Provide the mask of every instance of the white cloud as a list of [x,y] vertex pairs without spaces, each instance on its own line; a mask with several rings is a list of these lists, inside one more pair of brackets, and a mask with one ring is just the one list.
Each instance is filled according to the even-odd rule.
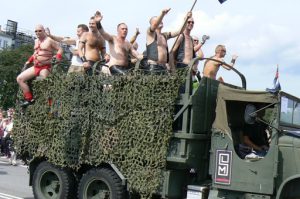
[[[276,21],[265,21],[258,17],[247,15],[232,15],[225,12],[214,16],[200,10],[193,12],[195,24],[192,34],[200,37],[204,34],[208,34],[211,38],[203,48],[204,53],[206,57],[213,55],[215,46],[219,44],[224,44],[227,48],[227,55],[224,59],[230,61],[232,53],[239,55],[236,65],[237,69],[241,71],[245,76],[248,82],[248,88],[255,90],[264,90],[268,87],[271,88],[277,64],[279,64],[280,70],[280,79],[283,89],[296,95],[300,96],[299,92],[295,87],[300,78],[300,68],[296,66],[300,61],[300,42],[297,38],[300,33],[299,30],[294,30],[286,24],[277,24]],[[219,75],[223,77],[227,82],[232,84],[241,85],[241,80],[233,72],[220,69]],[[182,24],[182,20],[185,14],[181,14],[173,21],[170,23],[171,25],[165,29],[174,29]],[[202,71],[203,63],[200,63],[199,67]]]

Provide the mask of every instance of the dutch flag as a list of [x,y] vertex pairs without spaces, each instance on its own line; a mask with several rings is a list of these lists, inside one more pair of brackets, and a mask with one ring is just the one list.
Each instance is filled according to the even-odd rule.
[[269,92],[273,93],[277,92],[281,90],[281,86],[279,80],[279,68],[277,64],[277,67],[276,72],[273,82],[273,88],[271,89],[267,88],[266,90]]

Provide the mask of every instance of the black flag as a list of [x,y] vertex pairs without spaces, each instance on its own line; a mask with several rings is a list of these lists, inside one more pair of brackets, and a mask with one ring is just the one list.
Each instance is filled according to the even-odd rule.
[[221,4],[225,2],[227,0],[219,0],[219,1]]

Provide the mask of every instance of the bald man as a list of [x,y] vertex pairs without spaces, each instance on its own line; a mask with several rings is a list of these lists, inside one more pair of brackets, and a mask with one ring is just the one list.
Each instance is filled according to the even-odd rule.
[[50,74],[51,70],[51,65],[52,59],[56,51],[56,56],[55,56],[57,60],[61,60],[63,51],[59,46],[59,43],[48,37],[45,32],[43,25],[37,25],[35,28],[35,33],[37,38],[34,45],[34,51],[33,55],[29,58],[25,64],[27,66],[33,63],[33,66],[25,70],[17,77],[17,81],[21,89],[22,89],[25,101],[21,106],[25,107],[33,103],[34,101],[32,93],[26,81],[27,81],[39,75],[42,78],[46,78]]
[[103,17],[99,11],[97,11],[95,15],[98,25],[98,29],[101,34],[106,41],[108,41],[110,53],[110,60],[108,64],[110,69],[111,75],[124,75],[130,71],[130,64],[129,56],[139,59],[143,58],[142,57],[133,47],[131,43],[126,39],[128,31],[128,27],[125,23],[121,23],[117,25],[117,35],[113,35],[105,31],[101,23]]
[[[210,60],[207,60],[204,65],[203,74],[203,76],[208,77],[212,79],[216,79],[217,73],[221,65],[224,69],[231,70],[231,68],[227,66],[223,65],[218,62]],[[211,58],[224,62],[223,58],[225,57],[226,53],[226,49],[224,45],[218,45],[215,50],[215,56],[211,57]],[[238,56],[233,54],[231,62],[229,65],[232,67],[233,67]],[[223,82],[223,78],[222,80],[221,76],[218,80]]]

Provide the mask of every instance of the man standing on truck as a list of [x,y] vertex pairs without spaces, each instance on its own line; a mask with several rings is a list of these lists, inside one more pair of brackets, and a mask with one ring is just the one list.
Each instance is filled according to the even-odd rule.
[[[92,74],[92,67],[95,63],[108,56],[106,53],[106,46],[105,41],[103,37],[99,32],[97,29],[95,17],[91,17],[89,23],[89,27],[90,31],[88,32],[83,33],[79,40],[78,53],[80,58],[83,63],[83,66],[86,73],[90,75]],[[102,66],[101,71],[106,74],[109,74],[107,67],[103,67]]]
[[[159,16],[155,16],[150,19],[150,26],[147,31],[146,44],[147,55],[148,61],[149,70],[153,72],[156,72],[170,70],[172,69],[169,66],[167,69],[167,64],[169,61],[169,56],[167,40],[171,38],[173,38],[177,36],[181,33],[182,25],[177,31],[171,32],[162,32],[163,24],[162,19],[163,21],[164,16],[170,11],[170,8],[161,11],[161,13]],[[188,12],[186,17],[184,21],[183,27],[184,29],[187,23],[187,19],[191,18],[192,14],[191,12]]]
[[129,71],[130,67],[130,61],[129,59],[130,55],[141,60],[142,56],[138,54],[138,53],[133,47],[131,43],[127,40],[126,39],[128,31],[128,27],[125,23],[121,23],[117,25],[117,36],[107,33],[102,26],[101,22],[103,18],[103,17],[99,11],[98,10],[95,14],[95,18],[97,22],[97,26],[99,31],[103,36],[104,39],[108,41],[110,52],[111,59],[110,60],[108,64],[110,68],[110,71],[112,75],[123,75],[127,73]]
[[76,72],[79,73],[84,73],[83,63],[82,62],[79,56],[78,52],[79,40],[82,35],[84,32],[88,32],[89,30],[88,26],[84,24],[79,24],[77,27],[77,39],[73,38],[63,37],[52,35],[49,29],[50,28],[46,28],[46,33],[49,37],[58,42],[60,42],[68,45],[75,46],[75,48],[72,48],[71,51],[73,55],[72,57],[71,64],[68,70],[68,73]]
[[[178,68],[183,68],[187,67],[191,60],[197,56],[196,53],[198,52],[201,56],[203,53],[201,49],[202,46],[208,38],[209,37],[204,37],[205,39],[201,42],[199,42],[199,39],[193,39],[191,35],[191,32],[194,26],[194,20],[192,17],[188,19],[187,24],[184,31],[179,37],[173,48],[173,52],[175,61],[175,67]],[[195,64],[193,68],[193,72],[196,73],[197,69],[197,65]]]
[[[204,64],[203,72],[203,76],[208,77],[212,79],[216,79],[217,73],[221,65],[224,69],[231,70],[231,68],[220,63],[212,60],[207,60]],[[218,45],[215,50],[215,55],[210,58],[212,58],[221,61],[219,62],[224,62],[223,58],[225,57],[226,53],[226,49],[224,45]],[[229,65],[232,67],[233,67],[238,56],[233,54],[231,62]],[[217,79],[222,82],[223,82],[223,80],[221,76],[220,78]]]
[[51,64],[53,56],[55,51],[57,51],[55,58],[60,61],[62,57],[63,50],[60,48],[58,43],[46,35],[43,25],[38,25],[35,27],[35,31],[37,38],[35,41],[34,50],[33,54],[28,60],[25,64],[25,68],[33,63],[33,66],[25,70],[20,74],[18,75],[17,80],[18,83],[23,92],[25,102],[22,103],[21,106],[25,107],[33,103],[34,101],[32,93],[26,81],[38,76],[45,78],[50,74],[51,68]]

